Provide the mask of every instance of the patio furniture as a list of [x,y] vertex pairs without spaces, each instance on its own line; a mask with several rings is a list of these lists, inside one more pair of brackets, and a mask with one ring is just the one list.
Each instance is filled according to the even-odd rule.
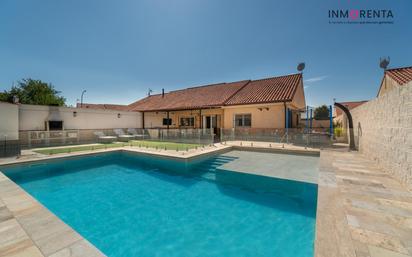
[[133,139],[135,139],[135,136],[133,135],[129,135],[124,133],[123,129],[115,129],[113,130],[114,132],[117,136],[119,140],[119,141],[123,142],[127,142]]
[[118,137],[112,136],[107,136],[101,131],[95,131],[94,133],[98,138],[98,142],[103,143],[110,143],[114,142],[117,138]]
[[138,133],[138,131],[134,128],[129,128],[127,131],[128,133],[132,135],[137,139],[144,139],[145,135],[144,134],[144,130],[142,130],[142,133]]

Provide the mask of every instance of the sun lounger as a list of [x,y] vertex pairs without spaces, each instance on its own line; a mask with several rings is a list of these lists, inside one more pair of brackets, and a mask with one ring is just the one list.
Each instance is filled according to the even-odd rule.
[[110,143],[114,142],[117,138],[118,137],[112,136],[106,136],[103,132],[99,131],[97,131],[93,133],[97,136],[98,139],[98,142],[103,143]]
[[145,138],[144,131],[145,130],[141,130],[144,132],[142,133],[138,133],[138,131],[134,128],[129,128],[127,131],[128,133],[132,135],[137,139],[143,139]]
[[135,137],[134,135],[129,135],[124,133],[123,129],[115,129],[113,130],[117,136],[119,140],[120,141],[125,142],[129,141],[136,138]]

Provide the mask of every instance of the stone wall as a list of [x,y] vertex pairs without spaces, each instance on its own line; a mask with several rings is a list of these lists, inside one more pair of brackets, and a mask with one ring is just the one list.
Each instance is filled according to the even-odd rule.
[[360,152],[370,159],[375,160],[381,168],[392,174],[405,185],[412,190],[412,82],[407,85],[401,86],[352,110],[351,113],[353,117],[355,140],[356,145]]

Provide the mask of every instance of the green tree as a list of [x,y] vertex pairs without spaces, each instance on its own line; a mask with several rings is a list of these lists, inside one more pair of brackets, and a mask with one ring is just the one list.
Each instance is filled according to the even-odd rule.
[[325,105],[324,105],[317,107],[314,111],[314,118],[317,120],[325,120],[329,119],[329,108]]
[[66,99],[58,94],[62,93],[56,90],[52,84],[43,82],[40,80],[34,80],[29,78],[18,82],[18,86],[13,86],[9,91],[5,91],[2,93],[0,93],[0,101],[13,102],[13,97],[18,97],[20,103],[26,104],[41,105],[52,105],[61,106],[65,105]]

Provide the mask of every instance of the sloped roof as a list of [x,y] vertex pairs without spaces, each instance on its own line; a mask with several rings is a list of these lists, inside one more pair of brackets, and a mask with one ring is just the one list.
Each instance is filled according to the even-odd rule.
[[288,101],[292,101],[294,95],[297,89],[302,78],[301,74],[294,74],[278,77],[274,77],[265,79],[255,80],[249,83],[236,94],[225,103],[225,105],[240,105],[249,104],[268,103]]
[[403,85],[408,83],[408,82],[412,81],[412,66],[408,67],[406,67],[390,69],[386,70],[385,73],[387,75],[397,82],[399,85]]
[[223,105],[225,101],[242,88],[242,87],[250,81],[238,81],[240,82],[224,83],[189,88],[181,90],[172,91],[163,95],[162,94],[152,95],[138,101],[129,105],[129,110],[138,111],[151,111],[174,110],[180,110],[219,106]]
[[164,94],[164,97],[160,94],[147,97],[129,105],[129,110],[136,111],[155,111],[178,110],[192,109],[212,107],[228,105],[240,105],[292,101],[293,97],[302,78],[302,74],[294,74],[284,76],[255,80],[247,80],[228,83],[222,83],[196,87],[173,91]]
[[78,102],[76,108],[80,108],[97,109],[115,110],[122,111],[126,111],[129,109],[127,105],[108,104],[99,104],[83,103],[82,105],[79,103]]
[[[369,101],[365,100],[364,101],[360,101],[344,102],[338,102],[348,108],[350,110],[355,108]],[[336,110],[336,116],[338,116],[342,114],[344,112],[339,108],[334,109]]]

